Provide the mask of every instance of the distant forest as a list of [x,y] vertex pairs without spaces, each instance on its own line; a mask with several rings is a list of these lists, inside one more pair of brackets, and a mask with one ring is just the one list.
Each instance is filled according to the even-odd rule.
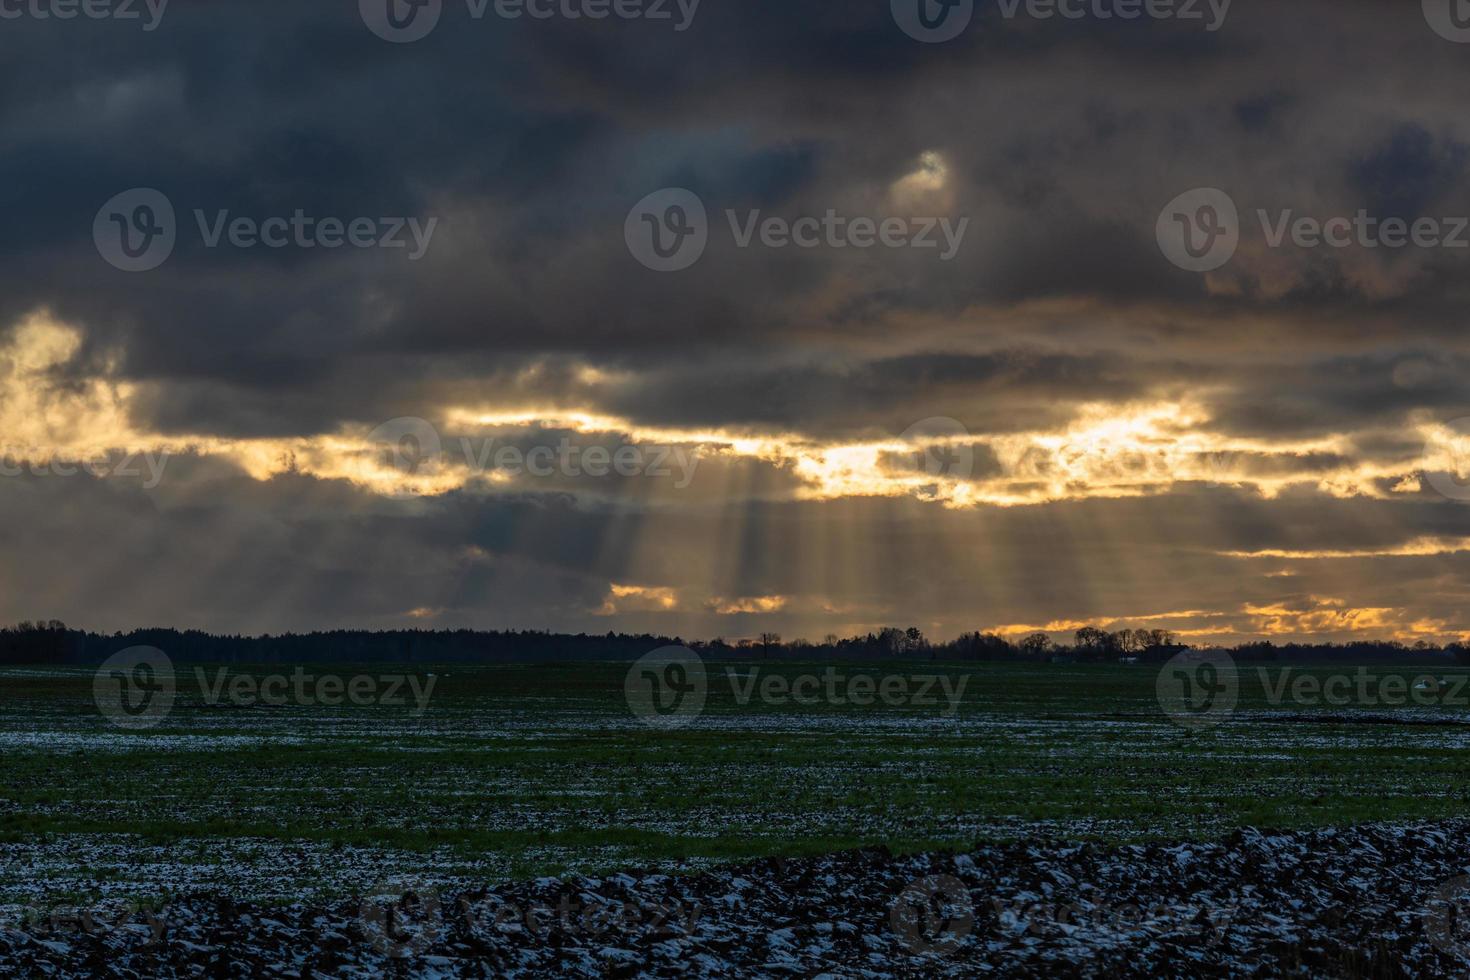
[[[1124,630],[1112,633],[1089,626],[1074,632],[1071,644],[1058,644],[1050,634],[1038,632],[1015,640],[976,632],[948,642],[930,642],[918,628],[891,628],[848,639],[830,635],[818,642],[765,633],[754,639],[697,641],[644,634],[560,634],[534,631],[510,632],[397,630],[376,632],[347,630],[251,637],[169,629],[143,629],[107,635],[72,629],[55,620],[0,628],[0,664],[96,664],[117,651],[134,646],[154,646],[178,662],[260,664],[387,663],[502,663],[556,661],[630,661],[663,646],[684,645],[710,659],[1011,661],[1049,663],[1161,662],[1188,648],[1167,630]],[[1470,649],[1460,642],[1441,647],[1422,642],[1410,646],[1394,641],[1320,645],[1252,643],[1226,649],[1237,661],[1311,663],[1442,663],[1449,658],[1470,665]]]

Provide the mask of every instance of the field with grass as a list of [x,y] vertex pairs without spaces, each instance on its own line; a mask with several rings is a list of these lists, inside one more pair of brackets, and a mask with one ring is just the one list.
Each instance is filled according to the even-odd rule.
[[[206,890],[264,902],[330,899],[420,880],[442,887],[633,867],[689,869],[738,858],[821,853],[876,843],[904,852],[1046,836],[1118,842],[1219,837],[1242,825],[1301,828],[1375,820],[1435,819],[1465,814],[1470,792],[1470,710],[1428,702],[1399,707],[1274,703],[1266,695],[1283,668],[1241,667],[1239,707],[1219,726],[1190,731],[1161,711],[1153,666],[761,663],[709,664],[709,694],[702,714],[677,731],[651,728],[631,712],[623,691],[627,664],[406,668],[434,690],[421,714],[411,705],[209,705],[189,667],[179,667],[178,698],[161,725],[136,732],[115,727],[96,708],[91,670],[11,667],[0,676],[0,907],[112,899],[151,901]],[[740,703],[750,677],[821,675],[831,667],[840,678],[945,675],[958,701],[897,705]],[[381,676],[395,668],[331,666],[318,674]],[[1338,670],[1297,668],[1288,675],[1325,678]],[[230,668],[232,674],[266,675],[277,668]],[[1406,687],[1424,670],[1402,671]]]

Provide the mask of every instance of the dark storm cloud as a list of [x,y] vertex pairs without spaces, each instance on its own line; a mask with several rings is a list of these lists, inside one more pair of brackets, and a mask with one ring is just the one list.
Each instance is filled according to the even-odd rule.
[[1411,350],[1400,353],[1374,352],[1355,357],[1335,357],[1295,364],[1284,363],[1285,358],[1259,363],[1233,381],[1234,387],[1213,404],[1214,426],[1218,431],[1251,436],[1303,438],[1369,430],[1358,444],[1365,450],[1388,445],[1370,430],[1382,426],[1404,426],[1414,412],[1428,412],[1441,419],[1451,419],[1470,414],[1470,392],[1462,383],[1470,364],[1462,355],[1418,356]]
[[[987,438],[1064,429],[1085,411],[1169,402],[1203,406],[1202,432],[1266,443],[1225,452],[1250,474],[1303,478],[1279,497],[1190,483],[1142,500],[1074,500],[970,511],[899,499],[793,500],[806,485],[789,460],[713,459],[688,495],[571,480],[404,503],[298,473],[251,481],[227,460],[184,459],[156,498],[86,481],[0,481],[0,537],[34,561],[38,591],[13,589],[17,618],[52,603],[70,618],[250,629],[395,622],[412,609],[468,625],[597,626],[611,583],[699,591],[670,617],[686,633],[727,629],[706,601],[782,594],[786,629],[869,623],[878,609],[946,628],[1268,603],[1276,588],[1221,552],[1389,547],[1422,536],[1467,533],[1456,504],[1373,483],[1382,500],[1328,495],[1313,481],[1356,463],[1412,468],[1423,422],[1466,416],[1466,249],[1271,248],[1255,215],[1470,216],[1463,91],[1470,78],[1470,48],[1436,37],[1414,3],[1236,3],[1219,32],[1184,23],[1005,20],[990,3],[957,41],[921,45],[896,28],[887,3],[703,0],[689,30],[643,21],[473,21],[455,0],[430,38],[396,46],[371,35],[352,2],[282,5],[221,1],[173,6],[152,33],[109,22],[4,21],[0,44],[0,331],[41,307],[80,332],[82,347],[52,371],[57,384],[126,383],[135,428],[165,435],[283,439],[462,409],[582,408],[654,427],[879,442],[928,417],[954,417],[978,440],[977,481],[1003,477],[1008,465]],[[738,247],[724,212],[794,218],[834,211],[850,216],[950,216],[971,222],[952,262],[919,250]],[[194,209],[215,216],[414,217],[439,223],[422,260],[383,249],[205,248]],[[1464,558],[1446,554],[1294,569],[1290,589],[1356,603],[1445,612],[1445,582]],[[92,245],[92,218],[110,196],[140,185],[163,190],[180,215],[180,244],[163,268],[133,275],[108,267]],[[1242,245],[1232,262],[1207,276],[1174,268],[1155,244],[1155,221],[1167,201],[1200,185],[1224,189],[1240,208]],[[668,185],[693,189],[709,208],[712,242],[698,265],[675,275],[643,269],[622,240],[633,202]],[[1273,450],[1271,443],[1331,439],[1333,446]],[[87,563],[74,558],[100,539],[108,552]]]
[[1363,194],[1368,207],[1376,214],[1412,219],[1426,213],[1425,209],[1460,186],[1466,177],[1470,146],[1460,141],[1436,136],[1419,125],[1405,123],[1349,168],[1350,178]]
[[1069,417],[1069,402],[1136,396],[1148,388],[1149,380],[1137,365],[1108,355],[1085,358],[1021,349],[980,354],[950,353],[779,366],[756,362],[693,365],[644,376],[606,398],[607,407],[644,423],[770,429],[850,438],[885,432],[891,435],[928,416],[949,416],[973,426],[975,432],[1003,432],[1021,428],[1047,428]]
[[[1234,12],[1226,29],[1206,37],[1183,25],[1001,21],[992,10],[952,46],[916,45],[894,27],[884,5],[706,4],[685,34],[643,23],[475,22],[450,3],[444,28],[417,45],[384,45],[366,31],[349,5],[271,10],[221,3],[176,10],[149,36],[105,24],[13,23],[6,66],[21,83],[7,92],[9,212],[19,217],[0,246],[20,255],[11,313],[46,300],[96,333],[126,338],[130,372],[269,385],[284,372],[324,377],[325,363],[369,349],[454,353],[552,347],[658,359],[670,349],[873,334],[913,310],[956,314],[968,306],[1078,294],[1119,302],[1189,297],[1194,286],[1160,261],[1150,235],[1160,189],[1127,160],[1160,158],[1187,180],[1207,162],[1243,201],[1274,167],[1295,159],[1362,193],[1364,205],[1436,202],[1454,176],[1456,140],[1415,123],[1389,120],[1303,155],[1307,118],[1342,111],[1342,85],[1300,76],[1296,62],[1329,53],[1271,42],[1329,8]],[[816,212],[848,202],[855,187],[891,184],[931,148],[945,154],[954,175],[954,211],[976,215],[975,237],[954,267],[820,255],[713,252],[703,267],[672,283],[630,265],[617,233],[629,202],[658,185],[685,183],[720,207]],[[146,288],[91,262],[85,234],[102,190],[141,184],[163,187],[182,207],[265,215],[303,207],[317,214],[442,213],[441,247],[414,269],[366,255],[208,251],[189,241]],[[1336,30],[1433,54],[1441,43],[1416,16],[1373,25],[1382,7],[1333,5]],[[1218,151],[1215,121],[1238,113],[1256,130],[1285,113],[1286,138],[1262,147],[1255,178]],[[1161,91],[1159,80],[1186,65],[1198,84]],[[62,66],[67,86],[38,85],[41,65]],[[1384,199],[1384,183],[1419,188],[1411,198]],[[1326,291],[1347,302],[1354,291],[1328,277]],[[85,291],[70,287],[75,268],[89,270]],[[1450,78],[1464,68],[1441,61],[1429,69]],[[1239,63],[1258,72],[1243,92]]]

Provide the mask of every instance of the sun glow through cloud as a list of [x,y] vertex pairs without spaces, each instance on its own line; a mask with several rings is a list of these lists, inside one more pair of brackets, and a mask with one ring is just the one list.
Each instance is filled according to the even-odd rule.
[[[1303,489],[1335,499],[1384,500],[1423,492],[1428,473],[1463,481],[1470,476],[1470,438],[1430,417],[1414,416],[1398,438],[1424,452],[1364,458],[1352,431],[1310,439],[1244,437],[1220,431],[1208,390],[1115,402],[1084,402],[1054,428],[986,433],[915,425],[902,435],[860,429],[849,438],[824,437],[775,427],[657,425],[601,410],[592,404],[560,405],[553,402],[503,406],[426,408],[422,415],[442,449],[407,465],[377,424],[350,422],[331,432],[267,438],[156,432],[138,420],[142,383],[118,380],[116,362],[96,356],[81,370],[82,332],[40,310],[14,326],[0,347],[0,421],[8,432],[7,459],[75,459],[120,450],[185,455],[229,463],[257,482],[290,475],[346,483],[392,501],[431,501],[448,493],[525,495],[552,488],[526,475],[474,466],[459,446],[582,440],[589,444],[680,447],[701,463],[689,496],[640,480],[621,490],[572,480],[555,484],[558,493],[620,493],[631,503],[657,492],[674,506],[728,506],[762,484],[767,498],[807,504],[908,499],[949,512],[986,512],[1090,500],[1127,500],[1174,494],[1227,494],[1269,501]],[[802,572],[812,591],[803,595],[751,593],[732,587],[736,571],[716,555],[733,553],[743,517],[736,507],[723,543],[712,549],[707,581],[693,586],[614,584],[593,613],[600,616],[752,616],[839,615],[853,629],[881,626],[883,609],[836,598],[858,592],[879,555],[856,542],[808,541],[821,560]],[[1314,599],[1309,608],[1258,601],[1226,608],[1115,617],[1113,623],[1161,622],[1181,635],[1212,643],[1234,638],[1370,631],[1405,639],[1416,634],[1459,636],[1454,620],[1389,605]],[[1449,558],[1470,552],[1470,536],[1420,533],[1373,546],[1214,548],[1223,561],[1303,562],[1298,568],[1255,573],[1260,581],[1299,579],[1303,569],[1352,562]],[[1088,623],[1064,614],[1035,625],[998,626],[1006,636],[1033,631],[1064,632]],[[588,386],[628,383],[629,374],[584,366],[571,373]],[[425,603],[406,614],[409,619],[437,619],[442,607]],[[634,565],[654,553],[635,543],[630,552]],[[650,567],[647,579],[671,581]]]
[[[1136,497],[1168,492],[1186,482],[1243,489],[1271,498],[1291,486],[1307,485],[1334,496],[1382,496],[1416,490],[1425,468],[1458,475],[1470,470],[1470,437],[1425,422],[1411,433],[1430,447],[1423,457],[1391,462],[1356,460],[1349,436],[1304,440],[1247,439],[1219,434],[1199,395],[1147,402],[1081,405],[1071,423],[1057,430],[826,441],[791,432],[649,425],[590,409],[545,405],[496,410],[442,409],[425,416],[450,440],[460,434],[559,432],[615,436],[633,445],[679,445],[705,456],[779,468],[796,478],[796,500],[908,496],[954,508],[1023,506],[1072,499]],[[130,405],[137,387],[99,375],[63,386],[47,382],[51,372],[75,356],[81,340],[76,330],[38,313],[16,328],[7,349],[3,416],[11,454],[80,455],[121,448],[209,455],[232,460],[253,477],[262,480],[289,472],[347,481],[388,495],[432,496],[459,489],[516,488],[506,473],[469,471],[462,458],[427,458],[411,469],[395,464],[365,422],[335,432],[289,438],[252,439],[148,433],[131,422]],[[972,465],[935,471],[924,469],[922,455],[938,446],[964,452]]]

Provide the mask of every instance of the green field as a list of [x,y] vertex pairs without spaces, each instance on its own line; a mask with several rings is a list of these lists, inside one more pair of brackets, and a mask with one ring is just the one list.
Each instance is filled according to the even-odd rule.
[[[1157,668],[1147,667],[922,664],[842,665],[840,675],[968,675],[963,699],[951,716],[944,705],[739,704],[723,665],[711,665],[708,706],[685,730],[653,730],[632,715],[623,695],[626,665],[442,666],[425,713],[397,706],[209,706],[183,678],[175,708],[159,727],[135,732],[112,727],[94,705],[90,669],[6,668],[0,680],[0,905],[88,896],[149,896],[220,887],[268,900],[351,893],[406,880],[471,881],[631,866],[685,867],[749,856],[819,852],[865,844],[915,849],[1042,834],[1110,840],[1217,836],[1241,824],[1295,827],[1370,820],[1463,815],[1470,795],[1470,709],[1437,703],[1394,708],[1270,704],[1254,668],[1242,668],[1240,708],[1221,726],[1193,732],[1170,722],[1155,699]],[[728,667],[794,678],[831,665],[741,663]],[[337,666],[318,673],[383,675],[391,668]]]

